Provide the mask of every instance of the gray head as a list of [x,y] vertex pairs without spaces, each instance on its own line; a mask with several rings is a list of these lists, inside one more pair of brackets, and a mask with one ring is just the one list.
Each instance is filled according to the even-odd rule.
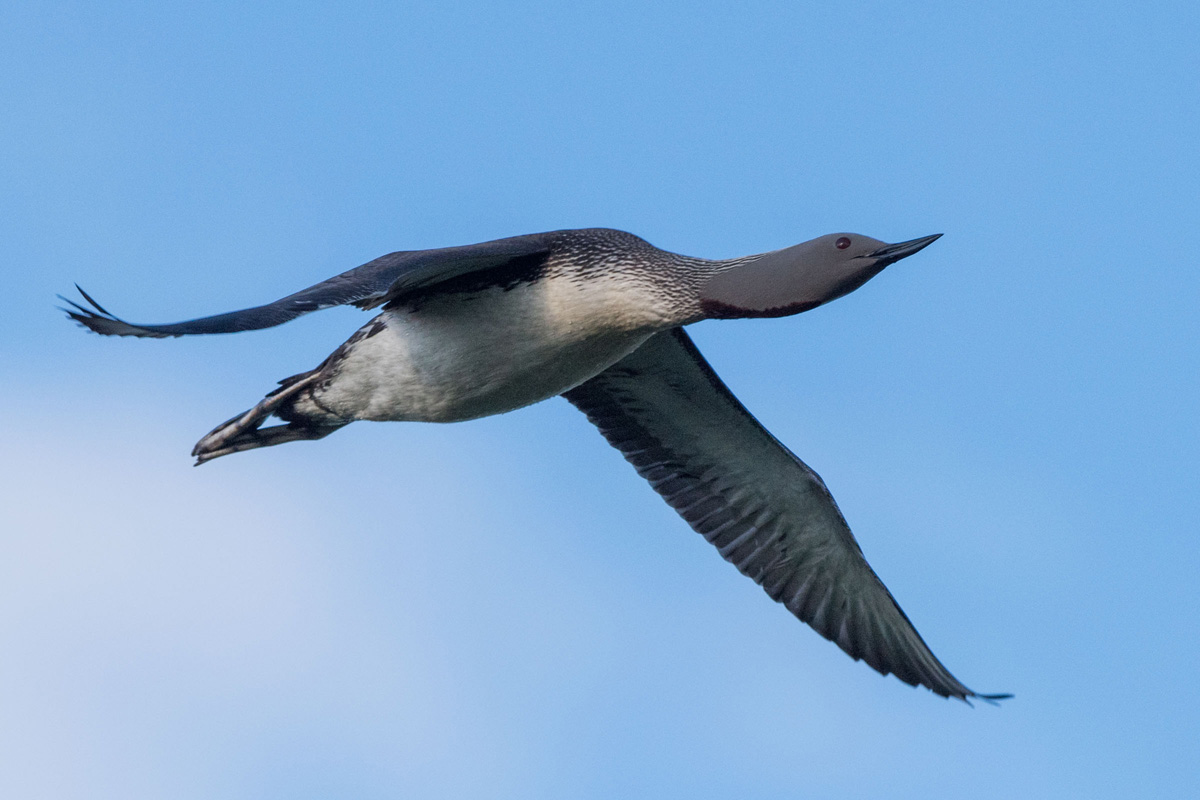
[[800,313],[842,296],[860,287],[890,264],[917,252],[942,236],[937,234],[896,244],[890,244],[865,236],[849,233],[834,233],[748,260],[738,260],[732,267],[715,273],[701,289],[701,303],[705,314],[711,318],[774,317]]

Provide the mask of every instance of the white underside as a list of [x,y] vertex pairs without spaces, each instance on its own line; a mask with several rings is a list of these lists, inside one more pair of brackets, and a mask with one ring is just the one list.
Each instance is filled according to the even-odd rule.
[[426,302],[416,310],[398,309],[380,314],[381,330],[352,344],[337,367],[335,377],[315,393],[319,405],[306,398],[296,401],[296,410],[319,417],[331,411],[343,419],[449,422],[472,419],[513,410],[557,395],[584,382],[628,355],[656,332],[676,323],[653,308],[643,307],[605,282],[591,282],[586,288],[572,282],[552,280],[518,286],[510,290],[492,289],[469,295],[455,295]]

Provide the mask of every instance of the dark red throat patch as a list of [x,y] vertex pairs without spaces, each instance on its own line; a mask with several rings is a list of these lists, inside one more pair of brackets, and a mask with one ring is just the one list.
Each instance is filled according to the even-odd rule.
[[809,301],[762,309],[745,309],[718,301],[703,299],[700,306],[708,319],[773,318],[788,316],[804,312],[816,307],[822,303]]

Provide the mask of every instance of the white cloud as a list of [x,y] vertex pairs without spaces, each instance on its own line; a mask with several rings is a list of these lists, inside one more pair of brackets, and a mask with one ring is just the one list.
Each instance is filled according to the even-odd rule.
[[[486,711],[470,708],[471,693],[456,687],[447,644],[434,623],[419,617],[424,576],[397,570],[384,604],[375,585],[357,585],[370,566],[355,527],[310,480],[287,472],[286,459],[264,467],[195,470],[165,443],[175,437],[179,421],[146,419],[123,435],[104,428],[109,416],[9,408],[25,424],[8,434],[0,481],[7,498],[0,513],[0,682],[8,688],[0,702],[0,791],[8,797],[212,797],[283,768],[275,780],[330,770],[356,776],[382,770],[398,782],[428,780],[472,736],[492,736]],[[416,529],[437,527],[430,513],[411,508],[405,522]],[[303,753],[337,753],[332,764],[297,757]],[[420,538],[406,544],[423,564]]]

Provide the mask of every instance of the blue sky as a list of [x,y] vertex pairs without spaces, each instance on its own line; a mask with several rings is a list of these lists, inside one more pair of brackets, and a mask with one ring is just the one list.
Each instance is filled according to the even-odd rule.
[[[15,3],[0,30],[0,226],[8,264],[0,329],[0,409],[8,421],[0,479],[0,794],[6,797],[101,798],[670,797],[1196,797],[1200,748],[1198,474],[1197,188],[1200,184],[1200,15],[1193,4],[740,3],[449,3],[364,6]],[[700,323],[691,332],[716,369],[761,421],[825,477],[873,565],[944,663],[975,690],[1016,693],[1002,708],[968,708],[874,674],[798,623],[696,537],[563,400],[457,426],[358,423],[323,441],[262,450],[192,469],[189,448],[210,427],[252,404],[280,378],[313,366],[368,318],[341,308],[260,333],[170,341],[107,340],[78,331],[52,307],[76,280],[113,311],[136,321],[171,321],[266,302],[392,250],[460,244],[539,230],[594,226],[626,228],[665,248],[703,257],[741,256],[845,229],[892,241],[943,231],[944,239],[841,301],[791,319]]]

